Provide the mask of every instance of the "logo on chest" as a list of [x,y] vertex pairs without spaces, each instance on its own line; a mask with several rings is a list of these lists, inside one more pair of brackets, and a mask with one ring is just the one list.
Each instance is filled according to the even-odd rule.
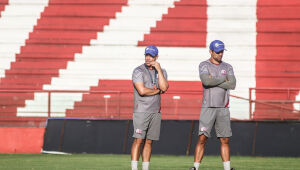
[[227,74],[226,70],[221,70],[221,75],[226,75]]

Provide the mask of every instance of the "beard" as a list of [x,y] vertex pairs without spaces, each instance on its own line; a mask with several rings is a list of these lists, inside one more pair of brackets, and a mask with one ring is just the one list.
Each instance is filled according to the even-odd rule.
[[147,66],[151,66],[150,62],[151,63],[152,62],[148,61],[145,61],[145,63]]
[[222,57],[214,57],[214,60],[220,63],[222,62]]

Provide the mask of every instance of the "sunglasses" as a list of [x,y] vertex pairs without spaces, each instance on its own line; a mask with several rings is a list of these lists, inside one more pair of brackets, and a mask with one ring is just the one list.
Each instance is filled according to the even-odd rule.
[[224,50],[220,50],[222,51],[217,52],[213,51],[217,54],[224,53]]
[[150,55],[152,54],[147,54],[144,56],[149,56],[153,58],[157,57],[155,56]]

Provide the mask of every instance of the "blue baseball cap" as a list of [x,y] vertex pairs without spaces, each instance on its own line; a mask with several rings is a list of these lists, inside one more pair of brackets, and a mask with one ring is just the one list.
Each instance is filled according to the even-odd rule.
[[210,48],[209,46],[210,50],[217,52],[217,53],[221,51],[226,50],[225,48],[225,44],[221,41],[219,40],[215,40],[210,43]]
[[148,53],[149,54],[153,57],[154,57],[158,55],[158,50],[156,46],[150,45],[146,47],[145,50],[145,57]]

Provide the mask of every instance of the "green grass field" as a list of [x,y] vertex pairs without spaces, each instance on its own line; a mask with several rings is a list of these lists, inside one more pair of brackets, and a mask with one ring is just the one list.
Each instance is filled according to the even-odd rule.
[[[61,155],[39,154],[0,154],[0,169],[3,170],[124,170],[130,170],[130,155],[95,154],[83,154]],[[231,165],[238,170],[293,170],[300,169],[300,158],[269,157],[254,157],[232,156],[231,161]],[[151,159],[150,170],[188,170],[193,163],[193,156],[175,156],[153,155]],[[205,156],[200,169],[207,170],[222,170],[223,168],[220,156]]]

